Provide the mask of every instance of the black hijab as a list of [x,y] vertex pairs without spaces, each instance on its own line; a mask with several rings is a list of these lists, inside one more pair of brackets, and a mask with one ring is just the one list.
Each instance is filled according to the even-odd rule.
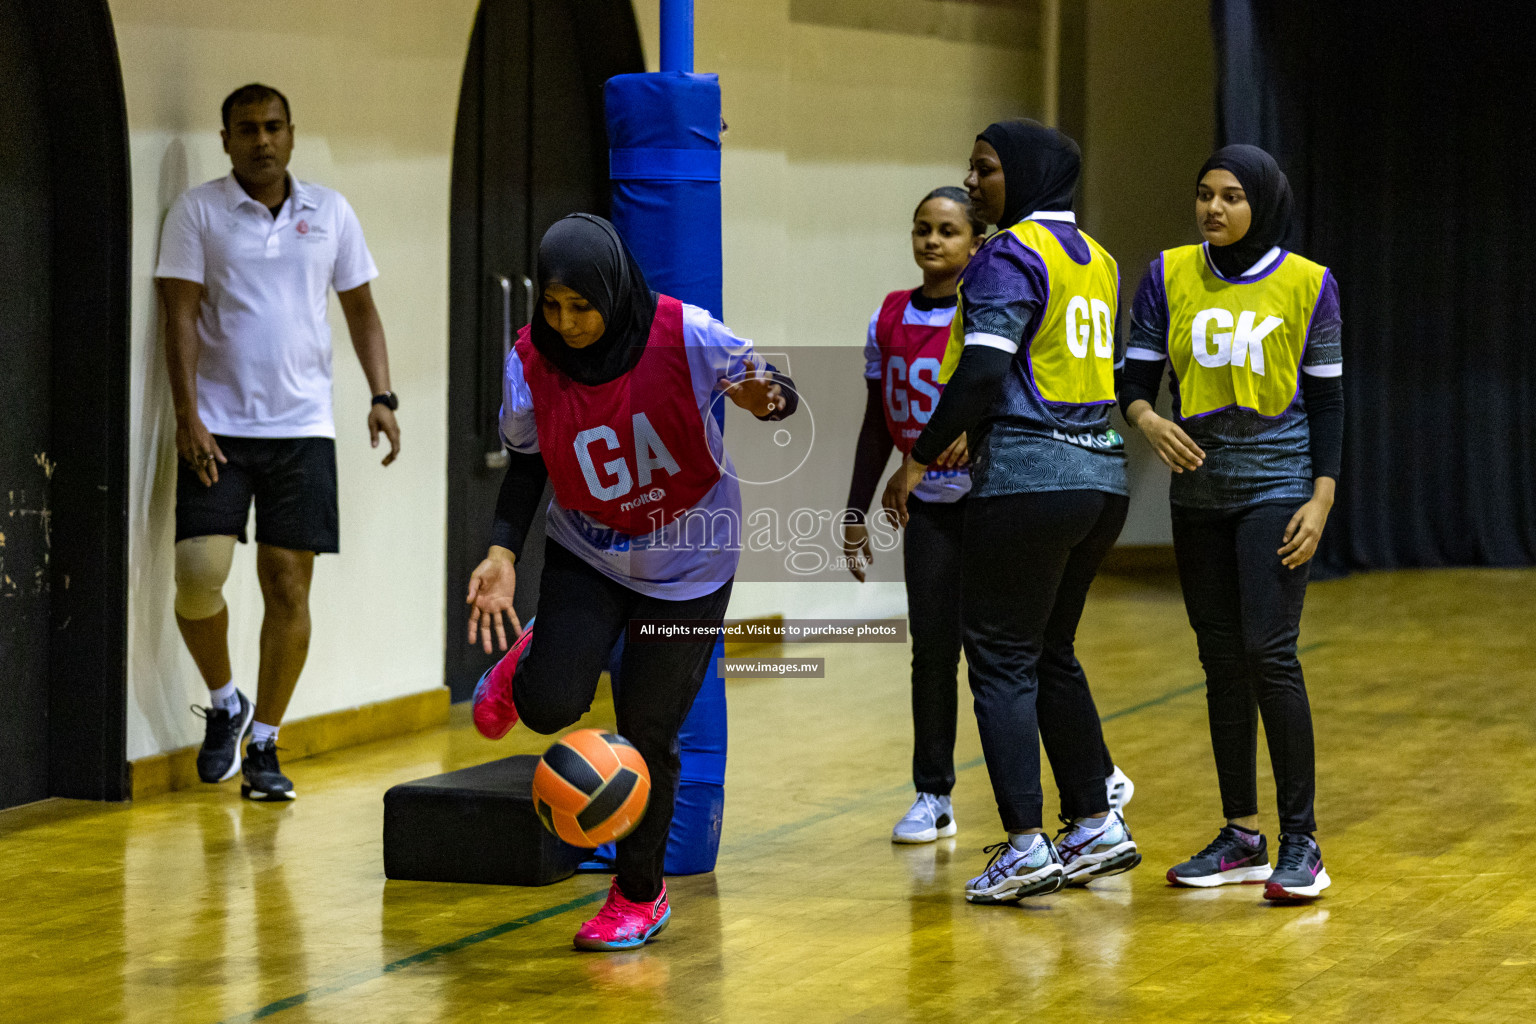
[[1071,210],[1074,191],[1080,175],[1081,152],[1074,140],[1059,131],[1029,119],[1010,119],[992,124],[976,138],[990,144],[998,155],[1005,178],[1005,202],[999,229],[1010,227],[1038,211]]
[[1206,246],[1213,264],[1224,277],[1233,278],[1241,276],[1272,248],[1282,243],[1290,226],[1293,202],[1288,180],[1272,156],[1262,149],[1252,145],[1236,144],[1221,148],[1206,161],[1198,174],[1197,185],[1212,169],[1224,169],[1232,173],[1243,187],[1251,212],[1251,224],[1243,237],[1226,246]]
[[610,222],[598,217],[578,212],[559,220],[543,235],[537,256],[538,295],[553,281],[575,290],[603,316],[606,330],[598,341],[583,349],[571,348],[547,321],[540,308],[533,311],[530,340],[542,356],[576,382],[590,386],[608,382],[631,370],[643,354],[656,311],[657,297],[649,288],[641,268]]

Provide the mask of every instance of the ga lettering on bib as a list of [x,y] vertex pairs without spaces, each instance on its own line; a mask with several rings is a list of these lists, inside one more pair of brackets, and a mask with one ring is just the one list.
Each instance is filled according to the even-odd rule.
[[645,352],[632,370],[610,382],[592,386],[575,383],[542,357],[531,342],[527,326],[520,332],[516,346],[532,401],[540,448],[560,506],[585,514],[612,529],[631,535],[651,534],[697,504],[720,479],[721,472],[708,447],[704,424],[696,402],[684,339],[681,301],[660,295]]
[[1300,369],[1312,319],[1327,271],[1325,267],[1286,251],[1269,274],[1251,282],[1226,282],[1211,269],[1201,245],[1188,245],[1163,252],[1164,286],[1168,304],[1168,355],[1178,381],[1182,416],[1187,418],[1235,407],[1249,410],[1269,419],[1281,416],[1290,406],[1298,390]]
[[[1037,392],[1046,403],[1070,405],[1108,404],[1115,401],[1114,378],[1115,325],[1118,296],[1118,266],[1113,257],[1086,233],[1078,232],[1090,251],[1087,265],[1076,263],[1053,233],[1039,221],[1025,220],[1006,230],[1042,259],[1047,273],[1048,299],[1034,335],[1025,341],[1029,374]],[[964,344],[964,283],[961,279],[957,311],[939,380],[946,383],[952,376]]]

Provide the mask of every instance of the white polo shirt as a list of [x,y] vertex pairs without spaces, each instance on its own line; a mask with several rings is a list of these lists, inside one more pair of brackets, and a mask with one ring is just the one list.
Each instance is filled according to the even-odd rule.
[[290,194],[275,220],[268,208],[248,195],[232,174],[187,190],[172,206],[163,225],[156,277],[182,279],[202,284],[205,292],[196,326],[202,345],[197,374],[199,416],[212,434],[259,438],[334,437],[331,334],[327,318],[328,290],[348,291],[379,276],[355,214],[345,198],[331,189],[290,178]]

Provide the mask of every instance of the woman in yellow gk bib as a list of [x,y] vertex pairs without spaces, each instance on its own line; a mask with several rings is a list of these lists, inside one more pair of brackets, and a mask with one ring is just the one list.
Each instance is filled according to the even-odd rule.
[[[1263,882],[1267,900],[1313,899],[1331,884],[1315,837],[1313,724],[1296,646],[1309,566],[1329,513],[1341,462],[1343,409],[1340,302],[1329,270],[1282,248],[1292,206],[1288,181],[1268,153],[1249,145],[1222,148],[1202,166],[1196,185],[1196,217],[1206,243],[1167,250],[1154,260],[1134,299],[1129,345],[1119,379],[1119,398],[1127,420],[1141,430],[1174,473],[1170,486],[1175,550],[1186,607],[1206,675],[1210,730],[1226,824],[1204,851],[1168,870],[1168,881],[1184,887]],[[1273,870],[1257,816],[1256,730],[1262,715],[1277,789],[1281,849]],[[1165,363],[1171,363],[1172,420],[1153,410]]]
[[[1108,424],[1113,399],[1118,271],[1113,258],[1078,228],[1071,207],[1080,168],[1080,151],[1071,139],[1034,121],[994,123],[976,139],[966,184],[978,216],[1001,229],[986,241],[961,274],[946,388],[906,459],[887,485],[883,503],[907,523],[907,500],[932,462],[964,431],[971,440],[973,491],[967,499],[960,560],[964,646],[983,749],[1006,837],[986,850],[994,856],[981,875],[968,881],[965,898],[978,904],[1008,903],[1131,869],[1141,860],[1122,815],[1111,809],[1105,780],[1114,770],[1105,749],[1097,710],[1074,650],[1075,633],[1094,574],[1125,522],[1127,495],[1122,439]],[[1054,843],[1043,835],[1038,736],[1044,743],[1061,797],[1064,828]]]

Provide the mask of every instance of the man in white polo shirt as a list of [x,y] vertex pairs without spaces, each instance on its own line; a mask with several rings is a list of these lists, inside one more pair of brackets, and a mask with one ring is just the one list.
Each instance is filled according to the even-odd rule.
[[[237,90],[223,102],[223,142],[233,173],[189,190],[174,203],[163,226],[156,276],[166,313],[166,348],[177,427],[176,622],[212,696],[197,767],[204,782],[221,782],[242,771],[242,795],[255,800],[292,800],[295,790],[276,759],[276,734],[306,659],[310,636],[309,591],[315,554],[339,551],[328,292],[335,289],[373,398],[367,421],[372,442],[389,441],[388,467],[399,453],[398,402],[390,387],[385,337],[368,283],[378,275],[354,211],[339,193],[287,175],[294,139],[288,102],[276,89],[254,83]],[[255,705],[234,686],[227,647],[228,613],[221,591],[254,498],[256,509],[257,571],[265,604]],[[249,728],[252,738],[241,760],[238,745]]]

